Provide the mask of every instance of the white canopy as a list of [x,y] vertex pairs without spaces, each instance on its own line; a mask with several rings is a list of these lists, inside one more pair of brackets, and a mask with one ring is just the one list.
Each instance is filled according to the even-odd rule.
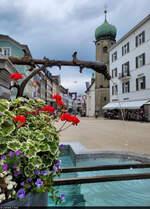
[[109,103],[103,107],[103,110],[107,110],[118,109],[140,109],[140,107],[148,102],[150,100],[143,100],[141,101],[136,101],[120,102],[113,102]]

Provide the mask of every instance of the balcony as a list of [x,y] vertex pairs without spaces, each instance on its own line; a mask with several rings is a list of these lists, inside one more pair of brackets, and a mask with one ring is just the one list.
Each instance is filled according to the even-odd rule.
[[130,73],[119,73],[119,78],[118,76],[119,79],[124,81],[125,80],[129,80],[131,77]]

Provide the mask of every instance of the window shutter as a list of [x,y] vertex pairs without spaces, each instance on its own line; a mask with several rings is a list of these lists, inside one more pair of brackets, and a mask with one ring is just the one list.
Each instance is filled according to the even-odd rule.
[[112,71],[112,79],[113,77],[113,69]]
[[129,62],[127,62],[127,75],[129,75]]
[[136,68],[138,68],[138,57],[136,57]]
[[137,35],[135,41],[136,39],[135,43],[136,42],[135,44],[137,48],[138,44],[138,37]]
[[112,86],[112,95],[114,95],[114,86]]
[[122,66],[122,76],[124,76],[123,69],[123,63]]
[[124,83],[122,83],[122,93],[124,93]]
[[136,91],[138,91],[139,90],[138,85],[138,78],[136,78]]
[[146,80],[144,75],[143,77],[143,89],[145,89],[146,85]]
[[122,46],[122,57],[124,55],[124,51]]
[[116,94],[118,94],[118,86],[116,84]]
[[129,52],[129,41],[127,44],[127,52]]
[[145,41],[145,31],[143,31],[142,34],[142,43],[146,42]]
[[128,80],[128,92],[130,92],[130,82]]
[[145,53],[142,54],[143,58],[143,65],[145,65]]

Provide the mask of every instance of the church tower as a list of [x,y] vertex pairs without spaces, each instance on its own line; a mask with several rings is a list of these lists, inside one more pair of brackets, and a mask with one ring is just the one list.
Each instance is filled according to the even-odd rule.
[[[96,61],[100,61],[105,63],[107,65],[107,69],[109,72],[109,54],[108,50],[115,42],[116,44],[116,39],[115,41],[117,31],[115,26],[112,25],[108,23],[106,17],[107,12],[106,10],[104,11],[105,15],[105,19],[103,24],[96,28],[95,34],[96,56]],[[109,103],[110,94],[109,91],[109,82],[102,74],[96,73],[95,76],[95,114],[99,116],[103,116],[103,111],[102,107]]]

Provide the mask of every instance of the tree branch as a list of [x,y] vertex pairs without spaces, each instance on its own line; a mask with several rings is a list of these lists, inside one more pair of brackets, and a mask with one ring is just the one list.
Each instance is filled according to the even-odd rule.
[[[62,66],[76,66],[80,67],[80,72],[81,72],[83,68],[88,68],[92,69],[98,73],[104,74],[104,75],[109,81],[111,78],[111,77],[108,72],[105,63],[101,62],[95,62],[79,60],[77,58],[77,52],[73,52],[75,53],[71,56],[73,57],[73,61],[55,60],[48,60],[47,66],[58,66],[60,68]],[[34,64],[42,64],[44,65],[47,61],[47,59],[33,59],[30,57],[17,57],[11,56],[9,57],[10,61],[14,64],[23,65],[28,65],[32,66],[34,62]]]
[[46,60],[45,64],[41,67],[36,69],[24,80],[23,81],[20,86],[17,96],[17,97],[22,96],[23,96],[24,88],[25,90],[26,85],[31,78],[41,71],[43,71],[48,65],[49,67],[48,60]]

